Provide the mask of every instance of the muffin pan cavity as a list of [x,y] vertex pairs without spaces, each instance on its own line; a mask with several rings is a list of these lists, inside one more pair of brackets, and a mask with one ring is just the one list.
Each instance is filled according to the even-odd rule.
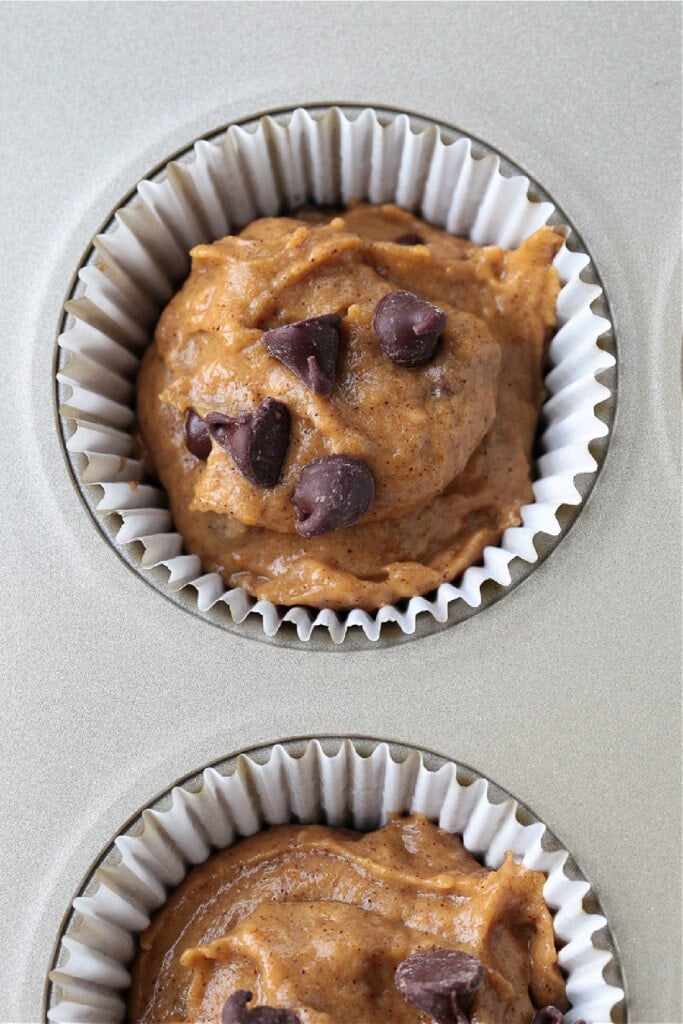
[[97,860],[74,900],[72,911],[58,940],[46,996],[46,1015],[49,1022],[97,1022],[112,1024],[123,1019],[130,964],[137,937],[191,867],[243,837],[253,835],[272,824],[319,822],[368,832],[384,824],[391,813],[424,815],[448,831],[462,836],[465,847],[488,867],[498,868],[509,850],[526,866],[547,873],[543,895],[553,915],[560,964],[566,976],[567,997],[572,1007],[566,1018],[569,1024],[583,1018],[594,1024],[626,1021],[623,984],[615,945],[594,893],[568,852],[542,822],[504,790],[472,770],[426,751],[376,740],[326,737],[283,742],[235,754],[180,781],[141,810]]
[[[525,578],[569,530],[592,488],[606,452],[616,405],[616,346],[604,294],[583,243],[557,205],[517,167],[489,147],[449,127],[396,111],[336,107],[279,111],[231,126],[196,143],[139,184],[94,240],[67,304],[58,342],[59,423],[74,480],[100,530],[130,567],[163,595],[210,622],[254,638],[295,645],[314,639],[357,647],[368,639],[395,642],[435,631],[487,607]],[[507,529],[498,545],[485,548],[483,562],[433,592],[370,612],[357,608],[342,612],[299,607],[287,608],[256,600],[239,587],[226,589],[218,573],[205,573],[198,558],[184,550],[182,537],[175,531],[163,490],[147,481],[133,442],[135,374],[160,313],[187,274],[191,247],[238,230],[255,217],[277,215],[309,202],[343,207],[350,199],[397,203],[433,224],[480,244],[514,248],[543,224],[553,224],[566,238],[554,262],[562,285],[557,304],[558,328],[550,344],[532,502],[522,508],[522,525]]]

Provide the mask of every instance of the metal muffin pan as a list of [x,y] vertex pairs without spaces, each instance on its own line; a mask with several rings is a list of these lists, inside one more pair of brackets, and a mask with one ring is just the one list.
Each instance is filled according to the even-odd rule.
[[[0,72],[5,135],[2,301],[6,363],[2,444],[9,486],[1,520],[5,574],[2,594],[4,939],[9,954],[0,965],[0,1023],[29,1024],[41,1020],[43,991],[62,920],[90,865],[133,811],[198,766],[280,736],[371,734],[434,751],[474,768],[524,799],[573,852],[593,884],[620,949],[631,1024],[680,1024],[680,938],[678,512],[678,277],[679,82],[680,11],[673,5],[419,4],[382,4],[3,5],[7,44]],[[108,551],[67,474],[56,424],[53,356],[63,303],[92,238],[134,183],[194,138],[265,111],[334,100],[416,111],[486,140],[528,171],[568,214],[598,266],[619,344],[619,403],[608,453],[578,524],[529,578],[479,613],[410,643],[342,648],[313,641],[305,651],[223,631],[165,601]]]

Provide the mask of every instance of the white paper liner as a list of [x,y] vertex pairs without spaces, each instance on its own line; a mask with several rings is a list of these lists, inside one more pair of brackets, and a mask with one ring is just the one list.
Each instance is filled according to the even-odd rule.
[[557,302],[558,330],[551,343],[539,474],[533,485],[534,502],[521,508],[522,526],[506,530],[499,545],[486,547],[482,564],[468,568],[458,582],[441,585],[435,593],[370,613],[356,608],[345,613],[301,607],[285,608],[252,598],[241,588],[226,589],[218,573],[204,574],[199,557],[183,553],[182,538],[174,530],[162,490],[142,484],[143,466],[132,457],[133,383],[136,369],[161,311],[189,271],[188,249],[236,230],[258,216],[273,215],[308,201],[336,205],[357,197],[374,203],[391,202],[415,211],[431,223],[479,243],[515,248],[554,214],[553,204],[530,198],[528,178],[503,176],[497,156],[474,157],[469,138],[444,143],[435,125],[414,132],[407,114],[381,119],[368,108],[352,119],[335,107],[322,117],[298,108],[287,121],[264,116],[251,132],[233,125],[220,143],[198,141],[186,162],[171,162],[157,181],[142,181],[133,200],[116,213],[109,228],[93,241],[100,258],[80,271],[79,297],[65,306],[71,317],[58,343],[68,355],[58,376],[65,397],[61,409],[70,456],[82,486],[98,496],[93,502],[98,515],[119,517],[121,525],[113,541],[123,552],[136,541],[142,546],[141,569],[165,568],[170,592],[193,587],[200,613],[223,601],[237,624],[251,614],[261,615],[264,634],[272,637],[284,622],[294,623],[300,640],[308,640],[317,626],[327,629],[333,641],[342,642],[350,626],[359,626],[370,640],[378,640],[384,622],[396,622],[406,635],[415,632],[417,615],[428,611],[438,623],[447,621],[451,603],[460,599],[473,608],[481,606],[483,583],[491,580],[504,587],[511,583],[510,563],[515,557],[534,564],[538,557],[535,540],[540,533],[558,537],[562,530],[557,514],[562,505],[577,506],[583,501],[574,479],[598,469],[588,445],[609,431],[593,410],[611,394],[595,377],[616,363],[597,341],[612,325],[590,309],[602,290],[578,277],[590,265],[588,256],[563,246],[554,261],[563,286]]
[[311,740],[299,756],[293,756],[281,745],[272,746],[266,764],[241,755],[229,775],[210,767],[203,772],[199,786],[173,788],[165,810],[145,810],[130,832],[113,840],[118,857],[106,857],[85,889],[90,893],[73,901],[74,914],[60,940],[47,1017],[53,1024],[114,1024],[124,1018],[129,964],[135,949],[136,937],[190,868],[241,837],[251,836],[267,825],[317,822],[367,831],[384,825],[390,813],[423,813],[448,831],[462,835],[465,847],[492,868],[498,868],[510,849],[528,867],[548,874],[543,893],[554,918],[560,964],[567,975],[567,996],[572,1006],[565,1019],[570,1024],[582,1018],[590,1024],[609,1024],[613,1009],[624,997],[623,990],[607,982],[602,973],[613,956],[593,943],[592,936],[606,925],[605,917],[584,911],[584,900],[590,888],[586,881],[571,879],[564,870],[569,856],[566,850],[545,848],[549,834],[541,822],[524,825],[518,819],[519,806],[513,798],[495,803],[488,780],[460,783],[456,764],[448,762],[437,770],[428,770],[418,750],[396,761],[387,743],[379,743],[364,757],[349,739],[342,742],[337,753],[326,754],[318,740]]

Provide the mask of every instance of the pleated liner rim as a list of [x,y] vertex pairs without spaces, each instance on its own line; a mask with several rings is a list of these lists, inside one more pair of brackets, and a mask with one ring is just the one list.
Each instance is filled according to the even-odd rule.
[[602,346],[611,335],[611,321],[593,312],[593,304],[606,305],[602,288],[581,278],[594,272],[588,256],[563,246],[555,261],[563,285],[557,305],[559,328],[551,342],[544,429],[533,503],[522,508],[523,525],[506,530],[500,545],[486,547],[482,564],[468,568],[456,584],[442,584],[435,593],[369,612],[284,608],[251,598],[240,588],[226,590],[218,574],[204,574],[198,558],[182,552],[182,537],[174,532],[163,491],[144,483],[142,467],[131,455],[129,430],[134,417],[132,377],[158,315],[187,271],[187,251],[198,241],[228,233],[257,216],[277,213],[307,201],[343,203],[358,195],[377,203],[394,201],[454,233],[469,235],[476,243],[514,247],[544,223],[558,219],[554,203],[530,197],[531,180],[525,175],[504,177],[497,153],[476,157],[467,135],[445,142],[436,123],[415,131],[407,114],[397,114],[384,125],[372,109],[360,110],[352,121],[335,107],[318,119],[298,108],[283,123],[264,116],[252,129],[231,125],[220,143],[204,139],[150,180],[144,180],[95,241],[89,263],[81,268],[75,299],[67,303],[67,327],[60,336],[60,424],[75,482],[98,525],[127,564],[169,598],[217,624],[226,625],[217,612],[222,605],[230,614],[238,632],[259,636],[259,630],[245,629],[247,617],[261,615],[262,640],[293,624],[299,641],[309,641],[320,626],[339,645],[355,625],[373,642],[393,627],[412,637],[427,612],[437,624],[447,624],[459,605],[462,618],[486,605],[491,584],[500,589],[489,604],[532,570],[545,546],[550,551],[574,521],[600,466],[591,448],[606,448],[610,425],[594,413],[612,397],[612,389],[598,380],[617,367],[615,357]]
[[45,1017],[53,1024],[109,1024],[122,1019],[125,1007],[120,994],[129,982],[127,967],[134,952],[136,936],[190,869],[216,851],[271,824],[320,822],[368,831],[384,824],[389,813],[423,813],[449,831],[462,835],[465,846],[489,867],[498,867],[509,849],[528,867],[548,874],[543,893],[553,914],[559,961],[567,977],[567,993],[573,1009],[566,1015],[569,1024],[584,1016],[590,1024],[627,1021],[623,982],[614,938],[589,884],[563,845],[535,815],[504,790],[475,771],[428,752],[380,740],[321,737],[259,747],[217,762],[178,782],[131,819],[87,875],[60,934],[45,992]]

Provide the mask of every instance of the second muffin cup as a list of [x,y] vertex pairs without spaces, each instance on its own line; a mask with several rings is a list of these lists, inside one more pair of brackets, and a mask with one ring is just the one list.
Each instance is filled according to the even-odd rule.
[[193,865],[203,862],[212,852],[230,847],[238,838],[254,835],[270,825],[317,822],[366,832],[383,826],[391,814],[422,814],[445,830],[462,836],[464,846],[489,868],[499,868],[509,850],[525,867],[547,873],[543,894],[552,914],[560,964],[566,975],[567,998],[572,1006],[565,1019],[571,1024],[582,1018],[592,1024],[607,1024],[624,991],[606,981],[603,972],[608,965],[618,979],[611,953],[595,944],[596,933],[605,928],[605,918],[583,909],[590,890],[547,829],[515,801],[474,772],[415,749],[367,740],[327,740],[302,741],[264,748],[207,769],[163,796],[116,839],[78,895],[58,948],[48,1000],[48,1019],[55,1024],[112,1024],[123,1019],[131,962],[137,937]]

